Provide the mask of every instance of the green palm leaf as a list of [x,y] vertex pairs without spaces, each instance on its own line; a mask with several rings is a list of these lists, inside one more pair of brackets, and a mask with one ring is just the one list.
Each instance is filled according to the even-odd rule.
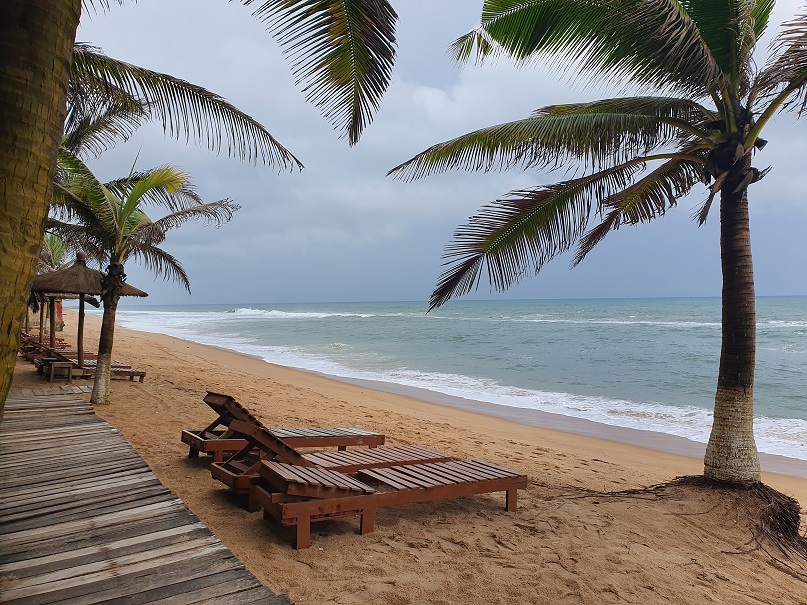
[[120,91],[109,91],[109,95],[89,94],[82,96],[68,93],[68,110],[62,146],[79,156],[88,154],[95,157],[114,146],[120,141],[127,141],[135,130],[145,123],[149,118],[149,113],[143,105],[134,98]]
[[231,220],[235,212],[241,207],[228,199],[219,201],[185,208],[171,213],[153,222],[153,229],[163,233],[176,228],[191,220],[202,221],[206,225],[213,225],[218,226]]
[[108,202],[105,188],[86,165],[81,160],[63,147],[58,151],[57,162],[57,178],[55,182],[51,206],[53,210],[65,216],[76,216],[85,222],[110,226],[115,224],[115,217],[112,206]]
[[480,28],[458,39],[452,46],[455,56],[461,60],[468,58],[476,47],[478,59],[504,54],[523,61],[545,54],[568,59],[575,59],[583,72],[596,74],[609,81],[622,83],[626,80],[659,88],[669,87],[691,94],[704,95],[715,85],[720,86],[730,74],[723,71],[698,31],[697,25],[684,8],[685,2],[678,3],[667,0],[485,0]]
[[598,173],[548,186],[512,192],[508,198],[498,200],[484,207],[464,225],[458,228],[443,257],[448,268],[441,274],[437,285],[430,298],[430,310],[443,304],[451,298],[471,291],[477,287],[485,265],[492,288],[502,292],[526,275],[539,272],[544,264],[559,254],[568,250],[584,233],[592,212],[592,200],[603,200],[628,186],[634,174],[642,168],[636,163],[608,169]]
[[693,134],[706,136],[706,121],[714,118],[714,114],[696,103],[682,99],[649,97],[618,98],[583,104],[555,105],[538,110],[529,118],[478,130],[432,147],[389,171],[399,178],[410,180],[456,168],[485,171],[518,167],[523,169],[561,166],[570,161],[582,161],[594,167],[612,163],[620,163],[648,153],[655,148],[671,144],[679,145]]
[[89,46],[77,44],[74,48],[71,78],[75,95],[101,95],[111,91],[122,91],[138,99],[149,113],[162,121],[164,131],[172,137],[206,143],[209,148],[217,153],[221,151],[223,141],[229,155],[255,162],[260,161],[286,169],[302,168],[302,164],[256,121],[233,106],[221,97],[205,89],[169,75],[150,71],[106,56]]
[[132,250],[131,258],[142,263],[149,270],[167,280],[176,282],[183,286],[190,293],[191,291],[190,282],[187,274],[179,261],[169,253],[156,246],[151,246],[147,247],[138,247]]
[[616,230],[622,225],[634,225],[647,222],[665,214],[667,210],[677,204],[677,199],[691,190],[702,179],[704,159],[700,162],[682,158],[672,158],[632,185],[611,195],[602,201],[597,212],[605,215],[605,219],[582,237],[573,261],[573,266],[579,264],[596,245],[611,231]]
[[[775,47],[776,51],[767,65],[759,74],[753,85],[752,94],[763,98],[784,93],[792,98],[805,94],[807,79],[807,13],[801,13],[792,20],[784,24],[783,29],[775,41]],[[801,111],[807,102],[807,96],[801,99]]]
[[[351,145],[357,143],[362,131],[370,122],[390,81],[395,54],[395,37],[394,28],[397,16],[387,0],[268,0],[253,11],[255,16],[268,22],[285,53],[290,57],[297,83],[302,84],[307,100],[319,107],[326,118],[337,128],[344,131]],[[257,0],[241,0],[244,5],[254,4]]]
[[[204,203],[192,184],[187,180],[178,188],[170,189],[164,186],[156,185],[147,189],[143,194],[141,198],[144,204],[165,208],[170,211],[175,211],[187,207]],[[105,183],[106,188],[119,198],[124,198],[129,195],[135,183],[143,180],[150,171],[133,172],[130,176]]]

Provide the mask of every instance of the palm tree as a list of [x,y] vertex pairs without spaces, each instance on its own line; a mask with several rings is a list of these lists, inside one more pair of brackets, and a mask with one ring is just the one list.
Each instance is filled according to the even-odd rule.
[[[160,246],[165,240],[168,232],[191,220],[201,220],[218,226],[229,221],[239,207],[227,199],[205,204],[194,190],[184,172],[174,166],[165,166],[137,173],[133,171],[128,177],[104,184],[100,183],[79,159],[63,150],[60,154],[59,163],[61,179],[55,186],[55,207],[59,216],[73,221],[50,218],[48,226],[76,247],[86,250],[106,268],[101,298],[104,306],[95,379],[91,400],[95,403],[107,403],[108,399],[116,310],[125,279],[124,264],[130,260],[139,261],[156,274],[178,282],[190,292],[190,281],[180,262]],[[165,208],[169,213],[154,221],[144,212],[147,205]]]
[[759,481],[759,461],[753,433],[753,396],[755,353],[755,297],[749,233],[747,188],[767,173],[752,166],[752,156],[766,144],[760,136],[765,125],[781,109],[807,103],[807,17],[803,13],[784,25],[775,54],[764,68],[757,70],[752,56],[757,41],[766,29],[774,0],[750,0],[486,0],[480,27],[457,40],[452,47],[458,59],[505,55],[523,63],[541,56],[577,57],[578,72],[624,85],[629,82],[652,94],[541,108],[525,119],[485,128],[434,146],[390,171],[410,180],[452,168],[487,170],[495,168],[572,168],[581,164],[588,169],[583,176],[510,194],[484,207],[456,232],[445,253],[446,267],[430,299],[431,309],[476,288],[485,267],[492,287],[502,292],[529,272],[537,273],[550,259],[577,246],[574,264],[578,263],[612,230],[658,218],[701,181],[709,185],[707,197],[696,217],[701,225],[706,219],[715,196],[720,193],[720,236],[723,282],[722,346],[712,430],[705,458],[705,477],[721,482],[746,483]]
[[[82,6],[109,8],[110,0],[5,0],[0,25],[0,180],[5,184],[0,190],[0,246],[5,251],[0,257],[0,333],[10,335],[0,341],[0,417],[10,387],[28,285],[33,274],[56,169],[56,156],[62,140],[71,61]],[[370,121],[391,78],[395,40],[394,27],[397,16],[386,0],[268,0],[259,4],[252,0],[240,0],[243,5],[256,5],[252,15],[268,25],[291,61],[297,81],[304,86],[308,100],[318,106],[327,119],[344,133],[353,145]],[[184,98],[167,95],[165,100],[171,112],[183,107]],[[203,116],[191,119],[191,131],[210,125]]]

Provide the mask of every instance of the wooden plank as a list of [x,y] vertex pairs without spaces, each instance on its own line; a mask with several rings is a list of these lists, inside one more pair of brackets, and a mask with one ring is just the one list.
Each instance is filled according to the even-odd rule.
[[45,602],[57,602],[61,605],[92,605],[101,603],[134,605],[138,603],[148,603],[149,596],[157,592],[183,591],[196,580],[207,575],[216,575],[223,572],[236,571],[242,574],[247,574],[242,565],[234,556],[222,557],[220,553],[209,553],[186,560],[162,561],[163,565],[157,567],[145,565],[137,569],[131,567],[121,577],[89,578],[87,583],[73,582],[68,585],[64,584],[56,590],[44,593],[33,594],[13,600],[15,605],[39,605]]
[[139,546],[146,545],[150,548],[172,541],[178,537],[188,538],[193,537],[202,537],[195,534],[210,536],[210,532],[204,524],[200,522],[181,525],[176,525],[160,531],[142,534],[118,540],[112,540],[100,545],[87,546],[57,553],[34,557],[26,560],[0,564],[0,574],[10,574],[16,577],[24,577],[67,567],[75,567],[82,563],[90,562],[99,555],[106,558],[111,553],[117,550],[126,549],[128,553],[135,552]]

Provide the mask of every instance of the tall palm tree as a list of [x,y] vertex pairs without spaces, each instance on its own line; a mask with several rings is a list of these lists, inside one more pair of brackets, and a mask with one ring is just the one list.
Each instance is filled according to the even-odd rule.
[[[62,138],[71,61],[82,6],[109,8],[110,0],[4,0],[0,24],[0,183],[0,245],[4,252],[0,257],[0,333],[7,335],[0,342],[0,419],[11,380],[20,332],[20,322],[41,239],[56,166],[56,157]],[[291,61],[297,81],[304,86],[309,101],[317,105],[332,124],[341,129],[352,145],[356,143],[363,129],[370,121],[391,78],[395,40],[394,27],[397,16],[387,0],[241,0],[242,5],[253,6],[254,17],[267,23]],[[167,97],[168,106],[175,110],[183,107],[183,98]],[[192,119],[192,128],[206,126],[204,119]]]
[[[91,399],[92,403],[106,403],[108,399],[116,310],[125,279],[125,263],[134,260],[142,263],[156,274],[177,281],[190,292],[190,281],[180,262],[160,246],[165,240],[168,232],[192,220],[200,220],[218,226],[229,221],[240,207],[226,199],[211,203],[203,203],[184,172],[174,166],[165,166],[138,173],[132,172],[128,177],[104,184],[100,183],[79,159],[63,150],[59,156],[60,178],[55,187],[54,199],[58,217],[50,219],[48,227],[76,246],[82,248],[106,266],[102,296],[104,309],[100,336],[95,380]],[[146,206],[162,207],[169,213],[153,221],[145,212]]]
[[529,272],[537,273],[550,259],[577,246],[574,264],[578,263],[609,233],[623,225],[644,223],[660,216],[701,181],[710,187],[696,219],[705,222],[715,196],[720,195],[720,238],[723,284],[722,344],[712,430],[705,458],[705,476],[716,481],[743,483],[759,481],[759,461],[753,433],[753,396],[755,353],[755,300],[748,217],[748,187],[766,174],[752,165],[753,154],[766,144],[760,136],[767,122],[784,107],[805,107],[807,84],[807,16],[803,13],[784,25],[775,54],[764,68],[757,70],[752,54],[768,23],[774,0],[486,0],[480,27],[457,40],[452,47],[458,59],[506,55],[522,63],[548,54],[571,59],[579,73],[616,83],[637,85],[652,95],[543,107],[524,119],[483,129],[434,146],[390,171],[409,180],[453,168],[484,170],[496,168],[587,168],[583,177],[512,193],[484,207],[456,232],[445,253],[447,267],[431,297],[431,309],[475,288],[485,267],[493,288],[503,291]]

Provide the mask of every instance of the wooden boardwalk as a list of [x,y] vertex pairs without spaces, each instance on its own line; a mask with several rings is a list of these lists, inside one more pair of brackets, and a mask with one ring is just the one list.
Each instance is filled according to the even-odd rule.
[[115,429],[94,414],[91,406],[76,394],[89,391],[87,386],[66,386],[57,388],[13,391],[7,401],[0,429],[0,603],[37,604],[55,603],[77,605],[103,603],[182,605],[286,605],[292,602],[284,595],[276,595],[262,585],[184,504],[159,482],[140,457]]

